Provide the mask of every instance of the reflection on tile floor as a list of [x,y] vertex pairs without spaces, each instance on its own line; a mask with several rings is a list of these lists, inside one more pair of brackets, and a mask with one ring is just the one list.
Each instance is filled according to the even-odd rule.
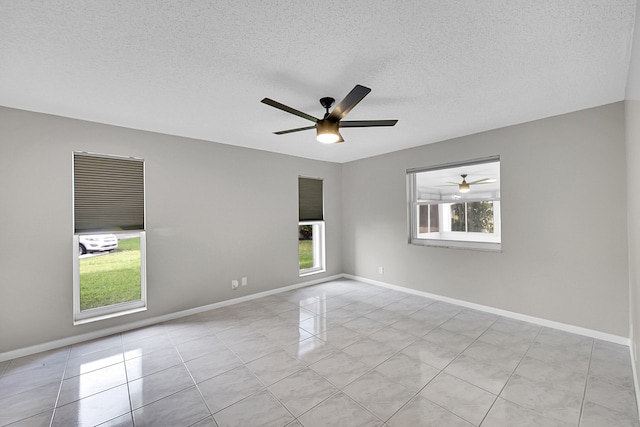
[[0,426],[75,426],[323,426],[631,426],[640,427],[628,347],[497,316],[430,299],[349,280],[339,280],[273,295],[73,346],[0,363]]

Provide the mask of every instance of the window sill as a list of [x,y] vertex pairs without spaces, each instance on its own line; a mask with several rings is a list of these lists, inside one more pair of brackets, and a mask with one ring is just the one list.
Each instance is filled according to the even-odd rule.
[[89,317],[85,317],[78,319],[74,319],[73,326],[85,324],[117,317],[131,314],[139,312],[146,311],[148,307],[144,306],[143,307],[133,308],[115,312],[107,313],[100,315],[100,314],[93,316]]
[[303,277],[321,273],[326,272],[326,269],[309,269],[305,270],[300,270],[299,275],[299,277]]
[[502,252],[501,243],[497,242],[487,242],[465,241],[446,240],[424,239],[412,239],[408,242],[414,245],[444,248],[455,249],[460,249],[496,252]]

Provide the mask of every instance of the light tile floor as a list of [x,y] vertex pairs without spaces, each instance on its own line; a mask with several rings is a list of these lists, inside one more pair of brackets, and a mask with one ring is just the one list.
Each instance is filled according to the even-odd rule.
[[628,347],[489,314],[430,299],[349,280],[338,280],[290,291],[73,346],[0,363],[0,425],[23,426],[266,426],[444,426],[584,426],[640,426]]

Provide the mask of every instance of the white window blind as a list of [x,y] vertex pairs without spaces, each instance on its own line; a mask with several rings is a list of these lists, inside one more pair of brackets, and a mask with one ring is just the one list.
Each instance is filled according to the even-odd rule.
[[140,159],[107,156],[84,153],[74,153],[74,217],[75,233],[129,230],[145,230],[144,207],[144,161]]

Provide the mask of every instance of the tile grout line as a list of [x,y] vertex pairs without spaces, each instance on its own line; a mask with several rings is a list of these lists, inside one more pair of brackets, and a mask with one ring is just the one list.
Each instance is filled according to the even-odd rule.
[[[500,390],[496,395],[496,398],[483,418],[479,424],[480,427],[484,421],[491,410],[495,405],[499,398],[502,393],[524,359],[534,344],[544,328],[545,327],[539,327],[535,337],[531,341],[526,351],[524,352],[519,361],[509,376],[509,377]],[[545,418],[543,414],[539,414]]]
[[[468,345],[462,350],[448,363],[426,384],[415,394],[418,395],[423,390],[434,380],[438,377],[453,363],[468,349],[474,344],[479,341],[479,338],[497,322],[502,316],[497,316],[497,317],[483,332],[483,333],[476,338]],[[454,413],[446,408],[443,407],[437,403],[427,399],[428,401],[449,412],[455,416],[467,422],[472,423],[459,415]],[[492,394],[491,392],[468,382],[468,381],[462,379],[455,376],[454,377],[475,387],[477,387]],[[497,399],[499,395],[496,395],[496,398],[492,404],[483,417],[482,421],[477,425],[480,425],[486,416]],[[436,329],[448,321],[454,318],[465,310],[462,310],[461,312],[455,315],[443,322],[434,329]],[[467,307],[466,310],[470,310]],[[425,336],[429,334],[427,333]]]
[[[333,393],[325,399],[315,405],[300,415],[301,416],[309,412],[323,403],[335,396],[341,393],[359,406],[374,417],[379,420],[384,424],[388,420],[382,420],[376,415],[370,411],[346,392],[344,388],[366,375],[375,370],[375,367],[368,366],[369,369],[361,375],[354,379],[343,387],[340,387],[329,379],[322,375],[318,373],[311,367],[312,363],[306,366],[306,369],[310,369],[310,370],[318,375],[326,381],[336,388],[336,392]],[[378,366],[401,352],[405,348],[413,343],[413,342],[400,349],[388,358],[381,362],[375,366]],[[312,336],[325,342],[329,345],[329,343],[323,340],[318,335],[324,332],[320,332],[316,334],[312,334]],[[327,358],[331,357],[331,355],[328,355],[313,363],[315,363],[317,363]],[[364,317],[370,313],[366,313],[356,317],[355,319],[351,319],[353,320]],[[293,416],[296,421],[302,424],[298,417]],[[336,347],[339,353],[343,353],[342,349]],[[286,407],[279,398],[275,396],[282,405]],[[377,308],[371,312],[384,308],[384,306]],[[364,338],[368,338],[368,337],[373,334],[363,335]],[[349,345],[352,345],[363,339],[360,339],[355,342]],[[323,316],[320,314],[314,314],[314,316]],[[387,325],[384,327],[388,327],[391,325]],[[353,332],[359,333],[357,330]],[[352,357],[346,353],[344,353],[351,357]],[[348,303],[344,305],[349,305]],[[369,320],[374,320],[373,318]],[[312,332],[306,331],[310,333]],[[349,329],[348,327],[345,328]]]
[[[453,359],[435,375],[423,386],[416,392],[403,404],[387,419],[382,421],[386,423],[409,403],[419,395],[421,391],[425,388],[437,377],[467,349],[477,341],[479,337],[478,337],[464,349]],[[363,376],[375,370],[379,366],[399,354],[405,349],[418,341],[422,339],[432,331],[438,328],[445,323],[450,320],[454,318],[465,310],[462,310],[439,324],[434,328],[421,337],[417,337],[414,341],[401,348],[388,358],[381,362],[359,377],[353,380],[350,384],[356,381]],[[463,420],[463,418],[443,407],[434,402],[432,403],[455,416]],[[434,303],[435,301],[430,304],[428,304],[421,309],[425,309]],[[497,321],[499,317],[488,327],[487,326],[487,330]],[[356,401],[355,400],[345,392],[345,395],[349,396],[352,400]],[[385,327],[390,327],[393,323],[387,326]],[[365,337],[368,337],[373,334],[370,334]],[[419,363],[423,363],[425,362],[417,361]],[[403,386],[404,388],[404,385],[400,383],[397,383]],[[362,315],[364,316],[359,317],[366,317],[366,315]],[[434,367],[428,364],[426,365]],[[420,309],[415,311],[422,310]]]
[[[128,400],[129,400],[130,414],[132,425],[135,426],[135,422],[133,410],[133,405],[130,386],[129,373],[127,367],[127,361],[124,346],[123,336],[121,332],[120,334],[123,350],[123,361],[125,372],[125,376],[127,388]],[[140,357],[144,357],[143,353]]]
[[581,423],[584,410],[584,406],[586,401],[586,397],[587,391],[589,384],[589,379],[591,370],[591,366],[593,354],[595,347],[595,339],[592,339],[590,352],[589,357],[589,362],[585,379],[580,408],[578,419],[578,426]]
[[[493,323],[480,335],[475,339],[473,343],[468,346],[446,366],[449,366],[456,360],[470,347],[477,342],[483,342],[478,340],[482,337],[491,327],[495,325],[502,316],[497,316]],[[484,421],[486,417],[489,413],[495,404],[499,397],[500,393],[499,391],[495,396],[495,398],[492,403],[487,410],[480,421],[477,425],[480,426]],[[486,391],[492,394],[489,390],[484,390]],[[483,390],[484,388],[478,387]],[[468,383],[472,385],[474,384]],[[515,372],[515,367],[514,370]],[[443,371],[444,373],[444,368]],[[505,384],[506,386],[506,381]]]
[[[218,413],[238,403],[264,391],[268,392],[271,395],[280,403],[285,410],[290,413],[294,421],[298,419],[281,401],[278,397],[274,395],[268,387],[253,371],[248,365],[250,363],[268,355],[264,355],[248,362],[246,362],[225,342],[226,341],[217,335],[219,334],[211,329],[212,334],[232,353],[242,362],[242,366],[251,372],[262,385],[262,389],[255,391],[239,400],[230,404],[227,406],[215,412]],[[211,409],[203,395],[198,384],[189,370],[186,366],[186,362],[176,347],[176,350],[180,356],[195,385],[196,388],[210,413],[210,415],[215,422],[214,412]],[[253,331],[267,338],[269,338],[250,324],[254,323],[249,321],[245,326],[251,327]],[[287,351],[279,344],[275,344],[278,349],[277,351]],[[212,377],[213,378],[237,368],[233,368]],[[277,316],[277,313],[270,312],[270,316]],[[218,332],[223,332],[234,328],[231,327]],[[206,379],[200,382],[208,381]]]
[[53,427],[53,421],[57,410],[62,388],[64,381],[69,361],[71,357],[70,358],[71,352],[71,346],[69,346],[69,347],[65,363],[65,367],[63,371],[59,386],[58,391],[54,405],[49,425],[49,427]]
[[[213,413],[209,404],[202,393],[199,386],[192,373],[186,365],[187,361],[184,360],[184,357],[177,347],[173,340],[169,335],[169,338],[172,344],[174,349],[180,358],[182,362],[182,366],[185,368],[193,382],[194,386],[205,405],[209,413],[209,415],[201,420],[197,421],[196,423],[201,421],[209,417],[211,417],[217,425]],[[207,329],[230,351],[235,354],[228,346],[209,326],[206,322],[200,320]],[[196,338],[189,341],[194,341],[200,338]],[[207,381],[203,380],[202,382]]]
[[[134,423],[133,416],[133,408],[131,400],[131,395],[129,387],[129,383],[127,370],[124,343],[122,333],[118,333],[119,340],[122,353],[122,360],[123,368],[125,372],[125,378],[127,391],[127,395],[129,403],[129,413],[132,424]],[[109,420],[104,421],[103,424],[119,417],[120,417],[126,414],[121,414]],[[111,388],[119,387],[120,386],[115,386]]]

